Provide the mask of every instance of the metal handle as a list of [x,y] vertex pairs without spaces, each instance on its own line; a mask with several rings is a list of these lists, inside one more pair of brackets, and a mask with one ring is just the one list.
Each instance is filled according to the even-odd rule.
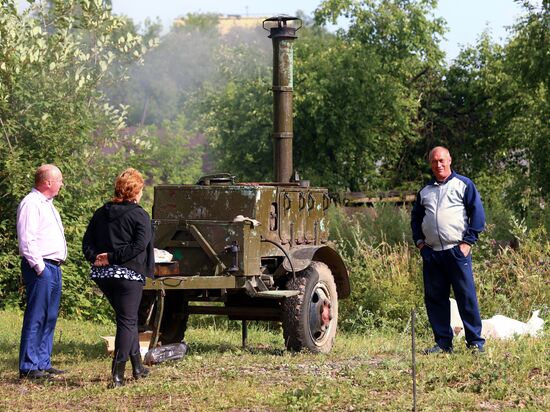
[[313,208],[315,204],[315,200],[312,194],[310,192],[308,195],[308,200],[307,202],[308,206],[308,210],[314,209]]
[[284,197],[284,208],[285,210],[289,210],[291,207],[291,199],[287,192],[286,194],[285,192]]
[[299,195],[299,210],[301,210],[305,207],[306,203],[306,199],[304,193],[300,192]]
[[323,210],[327,210],[329,208],[330,204],[330,198],[328,194],[326,193],[324,193],[323,196]]

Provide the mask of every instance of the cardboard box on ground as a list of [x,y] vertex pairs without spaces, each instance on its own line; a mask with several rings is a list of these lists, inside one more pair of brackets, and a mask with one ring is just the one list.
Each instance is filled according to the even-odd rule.
[[[139,334],[139,338],[140,352],[143,360],[145,355],[149,349],[150,340],[152,335],[152,331],[146,331]],[[103,336],[100,338],[104,339],[106,346],[106,351],[109,356],[113,356],[115,343],[115,336]]]

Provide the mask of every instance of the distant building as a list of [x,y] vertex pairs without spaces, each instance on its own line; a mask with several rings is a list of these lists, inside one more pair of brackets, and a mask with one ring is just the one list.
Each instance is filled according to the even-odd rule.
[[[244,16],[236,14],[229,15],[218,15],[218,29],[219,33],[223,36],[227,35],[231,30],[236,29],[257,29],[258,27],[262,27],[262,22],[268,17],[262,16]],[[185,25],[185,18],[179,18],[174,21],[174,25],[180,27]]]
[[262,23],[267,17],[257,16],[225,15],[227,16],[220,16],[219,19],[218,29],[222,37],[235,28],[248,29],[256,29],[262,26]]

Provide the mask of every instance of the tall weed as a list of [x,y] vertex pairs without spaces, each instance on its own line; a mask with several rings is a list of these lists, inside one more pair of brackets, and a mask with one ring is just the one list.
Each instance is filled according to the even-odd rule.
[[352,292],[349,299],[341,301],[340,315],[342,328],[358,332],[366,332],[375,328],[403,329],[407,324],[411,309],[422,305],[421,271],[415,251],[406,240],[410,236],[408,226],[408,214],[404,208],[394,208],[386,206],[370,209],[365,208],[347,209],[332,209],[331,223],[331,235],[349,270]]
[[[351,214],[349,209],[336,208],[331,211],[331,237],[349,269],[352,292],[349,298],[341,301],[340,324],[344,330],[367,332],[375,328],[386,328],[402,331],[408,325],[411,308],[419,308],[419,330],[428,325],[423,302],[422,261],[410,238],[409,217],[405,208],[383,207],[372,210],[357,208]],[[528,319],[532,310],[542,309],[542,316],[548,319],[550,299],[550,245],[545,227],[528,229],[524,222],[511,217],[507,223],[510,235],[519,243],[519,248],[514,249],[495,238],[495,234],[502,233],[494,224],[489,224],[474,248],[474,272],[482,316],[487,319],[497,313],[524,321]]]
[[550,244],[544,225],[529,231],[523,222],[512,218],[510,222],[511,231],[515,239],[516,247],[504,246],[493,237],[494,226],[489,225],[486,232],[482,235],[476,247],[476,259],[473,264],[476,271],[476,281],[483,314],[490,315],[497,313],[526,321],[532,311],[541,308],[544,316],[548,317],[550,301]]

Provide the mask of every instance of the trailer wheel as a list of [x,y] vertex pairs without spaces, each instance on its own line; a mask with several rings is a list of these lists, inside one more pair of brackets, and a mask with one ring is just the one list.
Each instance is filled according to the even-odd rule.
[[328,266],[321,262],[314,261],[304,270],[296,274],[296,279],[290,278],[286,283],[286,289],[291,290],[297,290],[301,292],[296,296],[285,298],[283,302],[283,334],[287,350],[300,351],[304,349],[314,353],[328,353],[332,348],[336,334],[338,318],[338,300],[336,287],[333,276]]
[[[159,340],[163,345],[173,343],[178,343],[183,341],[187,327],[188,317],[189,317],[188,308],[188,303],[178,291],[169,292],[166,293],[164,300],[164,307],[161,320],[159,332],[160,333]],[[158,310],[158,301],[155,305],[152,320],[156,315],[156,310]]]
[[[168,291],[164,298],[164,305],[160,322],[159,335],[159,341],[163,344],[178,343],[183,340],[187,326],[188,319],[189,315],[188,310],[188,302],[179,291]],[[157,315],[160,305],[155,291],[144,291],[138,313],[138,327],[139,331],[154,330]]]

